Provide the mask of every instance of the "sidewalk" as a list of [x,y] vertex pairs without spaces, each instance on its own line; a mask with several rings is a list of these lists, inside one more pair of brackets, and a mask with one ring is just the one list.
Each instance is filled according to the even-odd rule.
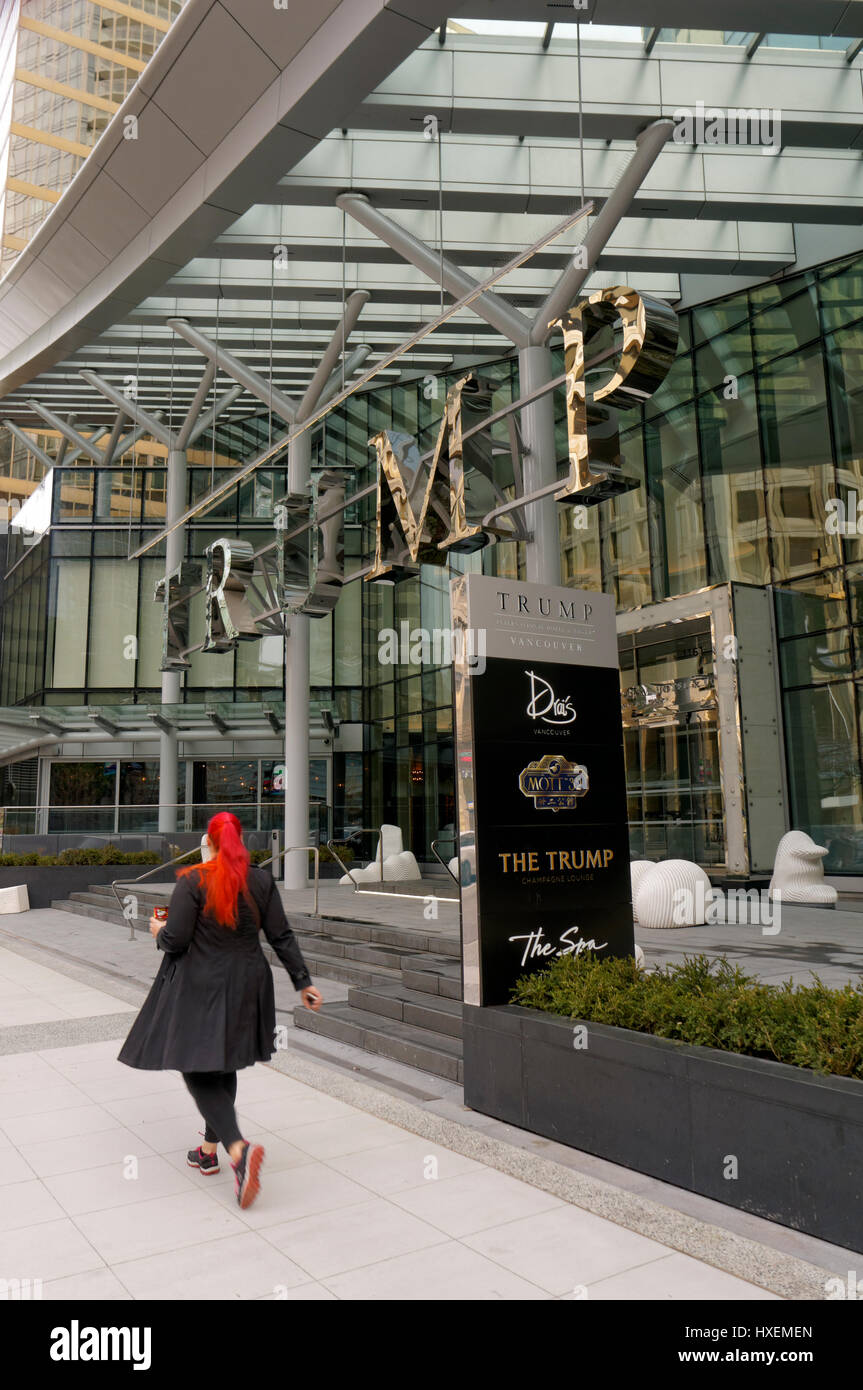
[[[771,1259],[759,1260],[759,1247],[741,1240],[741,1266],[755,1283],[674,1248],[678,1214],[642,1201],[656,1235],[648,1237],[565,1196],[567,1171],[551,1182],[556,1165],[515,1150],[526,1181],[379,1115],[326,1091],[361,1097],[371,1088],[339,1075],[331,1085],[322,1069],[288,1051],[240,1075],[238,1105],[243,1131],[267,1148],[261,1197],[246,1213],[237,1208],[227,1159],[219,1175],[205,1178],[185,1164],[185,1151],[198,1142],[199,1120],[177,1074],[132,1072],[115,1059],[134,1013],[127,986],[85,984],[32,945],[0,949],[0,1279],[39,1279],[44,1299],[532,1299],[769,1299]],[[436,1120],[460,1148],[495,1154],[488,1133],[464,1130],[464,1143],[451,1121]],[[825,1272],[797,1261],[804,1291],[790,1297],[817,1297]],[[408,1103],[383,1095],[388,1114],[410,1116]]]

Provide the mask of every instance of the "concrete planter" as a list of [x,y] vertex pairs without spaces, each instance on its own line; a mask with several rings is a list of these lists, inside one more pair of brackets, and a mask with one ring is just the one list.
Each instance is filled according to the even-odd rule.
[[732,1206],[852,1249],[863,1249],[863,1080],[823,1076],[790,1065],[689,1045],[595,1023],[584,1023],[517,1006],[464,1007],[465,1102],[472,1109]]
[[0,867],[0,888],[20,884],[27,884],[30,908],[50,907],[52,902],[68,898],[71,893],[84,891],[92,884],[109,884],[118,879],[134,879],[152,865],[82,865]]

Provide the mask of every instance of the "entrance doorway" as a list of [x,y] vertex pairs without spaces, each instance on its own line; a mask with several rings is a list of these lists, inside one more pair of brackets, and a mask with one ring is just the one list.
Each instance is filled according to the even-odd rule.
[[718,701],[713,668],[713,644],[708,616],[681,623],[664,625],[619,638],[620,649],[625,760],[632,856],[656,860],[682,858],[710,867],[725,864],[726,845],[719,753]]

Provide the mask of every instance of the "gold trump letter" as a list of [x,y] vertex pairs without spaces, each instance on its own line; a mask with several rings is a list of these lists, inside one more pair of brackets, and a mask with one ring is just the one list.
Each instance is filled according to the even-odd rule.
[[[419,563],[445,564],[448,551],[469,552],[485,546],[491,537],[478,525],[468,525],[466,514],[462,435],[462,392],[474,375],[469,373],[457,381],[447,394],[445,408],[418,516],[413,506],[421,481],[420,458],[412,435],[384,430],[373,436],[368,443],[377,451],[377,511],[376,552],[374,566],[365,577],[367,582],[382,578],[400,579],[416,573]],[[399,548],[399,532],[404,537],[405,549]],[[385,553],[384,530],[390,532]]]
[[[554,495],[558,501],[572,504],[596,501],[624,490],[633,484],[614,473],[621,468],[619,432],[614,414],[617,409],[629,409],[649,399],[667,375],[677,349],[678,325],[676,313],[665,302],[623,286],[616,286],[595,292],[548,326],[561,326],[564,338],[570,471],[566,484]],[[611,380],[589,393],[585,377],[585,357],[591,342],[606,325],[615,326],[619,320],[623,327],[623,347]],[[605,469],[593,472],[591,461],[601,449]]]

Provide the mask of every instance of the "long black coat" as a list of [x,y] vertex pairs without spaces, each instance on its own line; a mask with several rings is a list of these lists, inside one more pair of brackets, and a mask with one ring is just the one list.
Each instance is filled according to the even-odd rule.
[[[151,989],[117,1059],[138,1070],[235,1071],[269,1059],[275,1050],[275,1005],[272,972],[261,948],[258,925],[249,904],[240,896],[237,929],[228,929],[203,913],[204,891],[199,873],[181,876],[173,892],[167,920],[155,940],[165,955]],[[287,922],[273,878],[261,869],[249,868],[248,887],[260,913],[260,926],[298,991],[310,985],[311,979],[294,934]]]

